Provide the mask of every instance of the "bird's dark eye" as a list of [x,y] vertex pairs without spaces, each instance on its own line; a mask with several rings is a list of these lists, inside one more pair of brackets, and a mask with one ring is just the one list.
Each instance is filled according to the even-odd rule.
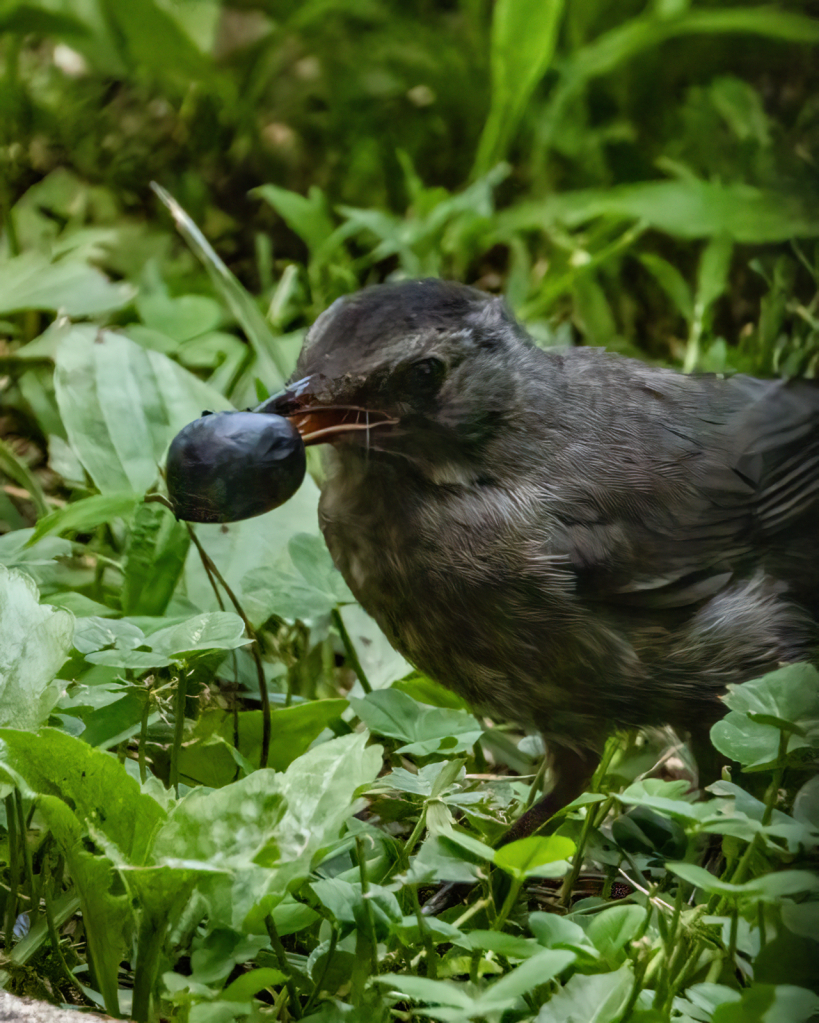
[[406,388],[411,392],[429,394],[435,392],[443,381],[446,371],[446,365],[438,358],[426,358],[413,363],[407,368],[404,380]]

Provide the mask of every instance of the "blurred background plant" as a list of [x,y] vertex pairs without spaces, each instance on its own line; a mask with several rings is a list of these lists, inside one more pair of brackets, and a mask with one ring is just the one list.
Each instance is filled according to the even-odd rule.
[[[306,325],[339,294],[395,276],[443,275],[502,294],[542,345],[594,344],[688,370],[817,376],[819,357],[819,24],[812,0],[764,4],[719,0],[69,0],[0,0],[0,906],[6,950],[0,985],[149,1018],[157,1012],[194,1023],[258,1017],[261,990],[271,1018],[369,1023],[389,1018],[528,1020],[619,1020],[807,1020],[816,1009],[817,895],[814,867],[819,830],[815,672],[801,665],[742,690],[714,744],[749,773],[694,805],[683,781],[639,780],[657,762],[686,760],[684,748],[616,739],[593,794],[567,814],[556,845],[535,846],[495,864],[512,878],[511,896],[484,880],[500,821],[535,796],[537,739],[475,717],[449,692],[412,672],[354,602],[318,536],[313,478],[288,504],[261,519],[189,532],[144,493],[162,488],[160,466],[172,435],[204,408],[246,407],[282,383],[294,363]],[[416,916],[419,883],[480,873],[485,887],[463,918],[425,923]],[[540,893],[551,913],[511,912],[525,876],[566,872],[565,856],[575,857],[567,888]],[[692,864],[713,834],[721,836],[722,881]],[[386,742],[388,777],[374,746],[362,748],[366,728]],[[587,898],[572,888],[583,865],[596,879]],[[368,784],[371,803],[365,819],[350,818]],[[606,901],[625,878],[625,904]]]

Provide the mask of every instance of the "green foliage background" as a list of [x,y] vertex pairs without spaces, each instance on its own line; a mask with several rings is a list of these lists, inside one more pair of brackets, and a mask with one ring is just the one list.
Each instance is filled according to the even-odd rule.
[[[502,293],[542,345],[595,344],[687,369],[815,376],[819,357],[819,21],[810,1],[768,4],[675,0],[306,0],[0,0],[0,900],[5,949],[0,978],[7,989],[150,1020],[373,1020],[801,1022],[818,1013],[819,692],[814,668],[795,664],[734,692],[712,742],[735,766],[699,803],[675,775],[689,756],[670,736],[613,737],[593,786],[542,836],[493,852],[491,843],[540,788],[539,741],[503,723],[479,720],[451,693],[410,670],[353,600],[316,531],[318,462],[292,502],[260,519],[190,532],[145,493],[162,493],[161,467],[170,438],[204,408],[246,407],[281,385],[293,365],[306,324],[341,293],[394,276],[444,275]],[[440,879],[478,880],[469,906],[424,919],[418,898]]]

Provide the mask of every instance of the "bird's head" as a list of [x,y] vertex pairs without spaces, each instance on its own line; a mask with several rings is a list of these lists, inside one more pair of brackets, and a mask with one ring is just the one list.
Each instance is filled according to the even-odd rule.
[[323,442],[398,455],[420,464],[470,461],[513,413],[521,351],[532,344],[525,333],[508,312],[502,300],[461,284],[432,279],[374,286],[337,301],[320,316],[308,332],[291,384],[256,410],[290,417],[308,444]]

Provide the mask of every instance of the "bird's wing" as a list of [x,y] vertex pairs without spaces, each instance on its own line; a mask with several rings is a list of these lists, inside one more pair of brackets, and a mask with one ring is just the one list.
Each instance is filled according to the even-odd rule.
[[605,447],[605,459],[589,458],[583,472],[568,473],[571,483],[549,489],[548,511],[556,525],[553,542],[561,547],[576,576],[578,593],[589,599],[660,609],[694,605],[716,594],[736,575],[762,565],[771,551],[784,563],[790,546],[819,536],[819,388],[805,382],[769,382],[739,376],[729,380],[701,379],[667,413],[643,418],[629,437],[617,437]]

